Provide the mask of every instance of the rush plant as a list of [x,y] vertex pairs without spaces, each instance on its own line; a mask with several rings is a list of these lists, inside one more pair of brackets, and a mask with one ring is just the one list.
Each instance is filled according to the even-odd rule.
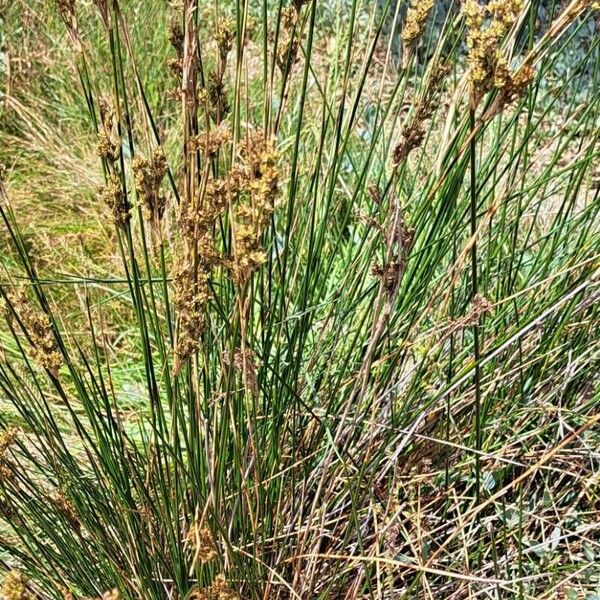
[[[68,598],[140,599],[591,598],[598,590],[599,534],[599,262],[600,36],[591,39],[581,60],[558,78],[554,67],[578,43],[578,31],[598,22],[597,2],[577,0],[550,7],[550,25],[538,24],[539,1],[467,0],[446,10],[432,1],[322,3],[315,0],[167,2],[59,0],[7,6],[4,18],[9,43],[0,155],[6,165],[0,189],[2,232],[0,395],[0,564],[7,574],[0,595],[5,600]],[[41,38],[48,59],[28,73],[14,55]],[[43,247],[44,213],[53,224],[52,236],[71,234],[64,251]],[[400,38],[402,57],[391,51]]]

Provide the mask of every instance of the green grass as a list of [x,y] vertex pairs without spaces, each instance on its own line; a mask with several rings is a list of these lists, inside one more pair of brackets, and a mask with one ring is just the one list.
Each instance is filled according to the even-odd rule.
[[[471,91],[464,18],[456,6],[440,32],[425,30],[417,50],[395,65],[384,25],[397,4],[351,1],[332,12],[318,2],[215,2],[204,5],[100,1],[75,3],[77,28],[48,2],[12,3],[2,14],[11,67],[3,81],[0,158],[7,166],[0,201],[4,324],[0,327],[0,494],[0,566],[21,573],[29,591],[39,598],[96,597],[115,589],[123,599],[196,598],[592,598],[600,592],[598,500],[599,400],[598,270],[600,253],[598,165],[600,40],[595,39],[568,78],[553,78],[557,65],[579,43],[574,34],[598,15],[582,1],[555,13],[553,37],[528,29],[538,4],[527,1],[509,32],[496,42],[506,56],[534,67],[533,79],[508,102],[494,86],[479,97]],[[149,159],[160,145],[169,167],[147,191],[140,190],[137,158]],[[118,215],[104,202],[110,181],[129,210]],[[149,195],[166,206],[149,221],[142,210]],[[114,156],[97,154],[98,133],[105,131]],[[169,43],[175,23],[181,28],[181,45]],[[196,92],[181,98],[185,81],[197,82]],[[4,587],[6,600],[29,597]],[[585,104],[575,100],[574,88],[588,95]],[[233,197],[211,190],[226,183]],[[231,134],[216,140],[225,125]]]

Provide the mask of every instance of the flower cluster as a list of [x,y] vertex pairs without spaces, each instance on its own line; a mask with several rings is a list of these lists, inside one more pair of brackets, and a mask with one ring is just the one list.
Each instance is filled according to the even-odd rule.
[[280,70],[284,73],[295,64],[297,60],[299,45],[299,41],[297,33],[301,10],[303,3],[302,1],[297,1],[282,9],[281,18],[280,37],[277,50],[276,62]]
[[189,152],[195,152],[199,150],[204,153],[206,158],[214,158],[218,153],[221,148],[231,141],[231,131],[227,123],[223,120],[219,125],[204,133],[197,135],[190,139],[190,143]]
[[515,22],[522,8],[522,0],[492,0],[486,5],[482,5],[476,0],[465,0],[462,9],[468,31],[467,40],[471,87],[472,104],[476,106],[485,94],[495,88],[501,91],[507,101],[519,95],[529,83],[534,72],[530,69],[521,70],[513,75],[501,49],[501,42]]
[[131,217],[130,211],[131,207],[130,203],[126,195],[121,186],[121,182],[119,176],[115,173],[110,173],[107,178],[106,184],[101,190],[100,195],[103,201],[110,210],[114,223],[119,227],[124,228],[129,221]]
[[99,103],[101,127],[98,135],[97,150],[100,157],[108,162],[109,168],[119,158],[120,140],[117,119],[111,100],[108,97],[102,96]]
[[219,51],[220,58],[226,61],[227,56],[231,50],[235,36],[232,19],[228,17],[222,17],[217,20],[214,37]]
[[222,17],[215,23],[214,38],[217,46],[218,54],[218,62],[215,70],[208,74],[205,93],[209,111],[211,116],[216,124],[220,124],[230,110],[229,100],[227,96],[225,76],[227,68],[228,56],[233,46],[233,41],[235,37],[235,33],[232,20],[226,17]]
[[454,323],[453,330],[457,330],[478,325],[483,315],[488,314],[492,311],[493,305],[490,301],[481,294],[478,294],[474,296],[469,312],[465,316]]
[[186,537],[186,540],[194,554],[193,562],[194,566],[198,562],[203,564],[216,558],[217,553],[211,532],[206,526],[202,526],[195,521],[190,527]]
[[181,26],[180,19],[177,13],[176,8],[171,2],[170,4],[171,16],[169,26],[169,41],[176,54],[176,58],[170,58],[167,63],[169,67],[176,76],[181,77],[183,66],[184,43],[185,37]]
[[61,18],[73,18],[75,14],[75,0],[56,0],[56,6]]
[[65,519],[74,530],[79,531],[81,530],[81,524],[75,508],[71,501],[67,497],[62,491],[55,491],[51,497],[57,510]]
[[133,159],[132,166],[136,190],[139,199],[142,204],[143,210],[144,218],[154,224],[158,224],[163,216],[166,204],[166,198],[160,191],[160,185],[167,171],[167,164],[163,150],[159,147],[154,150],[151,157],[147,159],[138,156]]
[[189,597],[192,600],[237,600],[240,596],[230,588],[225,577],[221,574],[216,577],[210,587],[206,588],[198,588],[192,591]]
[[117,117],[110,99],[103,97],[100,101],[100,113],[102,126],[98,135],[97,151],[104,164],[107,173],[105,185],[100,189],[100,196],[104,203],[109,208],[114,224],[123,229],[130,220],[130,214],[131,206],[125,190],[122,185],[118,160],[120,155],[121,144]]
[[236,207],[234,213],[234,244],[233,269],[234,277],[239,284],[248,280],[253,271],[266,261],[267,256],[261,246],[261,237],[272,213],[278,188],[279,174],[277,167],[277,155],[273,142],[265,139],[260,132],[252,132],[241,146],[241,154],[248,172],[247,195],[245,200]]
[[[227,176],[214,179],[208,178],[192,203],[182,204],[179,222],[179,227],[183,240],[183,248],[175,262],[173,277],[174,293],[173,300],[179,321],[175,355],[174,374],[178,373],[183,363],[199,346],[200,338],[205,326],[204,309],[209,299],[209,279],[213,267],[227,264],[214,241],[214,230],[219,218],[241,194],[247,178],[242,168],[233,167]],[[213,137],[207,141],[205,136],[201,136],[205,151],[210,152],[216,148]],[[196,140],[196,144],[201,145],[200,141]]]
[[6,480],[12,478],[13,472],[8,458],[7,457],[8,452],[15,442],[17,435],[17,429],[13,427],[10,427],[1,433],[0,438],[0,479],[4,479]]
[[204,329],[204,308],[209,298],[208,273],[206,269],[194,263],[193,258],[188,255],[181,258],[177,258],[174,266],[173,281],[174,292],[173,297],[173,303],[179,319],[173,371],[175,375],[179,373],[184,361],[198,349],[201,335]]
[[75,0],[56,0],[56,5],[58,13],[64,24],[75,49],[79,52],[81,52],[83,48],[82,40],[79,33],[75,9]]
[[4,580],[0,596],[4,600],[35,600],[35,596],[28,588],[28,582],[26,577],[20,572],[13,570],[7,574]]
[[415,103],[413,114],[408,124],[403,127],[401,137],[399,143],[394,147],[392,160],[394,165],[398,165],[405,161],[413,150],[420,146],[423,141],[426,132],[425,123],[434,113],[437,99],[444,79],[448,72],[448,68],[444,65],[436,64],[432,69],[425,92]]
[[214,598],[220,600],[235,600],[239,597],[229,586],[226,579],[223,575],[218,575],[213,582],[211,590]]
[[401,34],[404,47],[405,56],[404,61],[406,63],[417,42],[423,33],[427,19],[434,3],[433,0],[412,0],[408,10],[405,24]]
[[15,309],[18,313],[22,321],[32,346],[31,355],[38,363],[56,376],[63,361],[62,357],[58,349],[50,321],[47,315],[40,311],[33,308],[29,302],[22,296],[15,302]]
[[[250,131],[240,143],[234,164],[221,176],[213,176],[211,169],[206,169],[204,179],[197,190],[181,203],[179,225],[182,241],[181,248],[175,263],[173,278],[174,294],[173,299],[178,318],[177,334],[173,372],[177,374],[188,357],[199,348],[201,335],[206,325],[206,305],[210,299],[209,284],[213,268],[222,267],[230,270],[237,285],[243,285],[266,259],[266,254],[261,247],[261,239],[273,210],[279,177],[274,142],[265,139],[263,132]],[[231,142],[231,132],[223,121],[209,131],[190,138],[189,149],[190,161],[199,152],[207,163],[217,158],[220,149]],[[215,234],[219,221],[226,211],[230,211],[232,234],[231,255],[226,255],[216,241]]]
[[[406,259],[412,247],[415,233],[414,228],[407,226],[402,217],[398,220],[395,215],[392,219],[388,217],[388,225],[385,234],[385,240],[388,256],[382,265],[376,263],[372,267],[372,274],[379,279],[384,289],[388,295],[392,295],[397,288],[406,266]],[[399,209],[398,200],[394,199],[392,205],[395,209],[392,213],[397,213]]]

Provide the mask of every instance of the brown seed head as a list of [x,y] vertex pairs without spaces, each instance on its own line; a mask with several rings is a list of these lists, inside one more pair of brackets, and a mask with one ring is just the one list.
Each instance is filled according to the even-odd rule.
[[225,59],[232,48],[233,41],[235,37],[235,33],[232,19],[227,17],[222,17],[217,20],[215,31],[215,39],[221,58]]
[[401,34],[405,49],[408,53],[414,47],[418,40],[422,35],[430,12],[434,4],[433,0],[412,0],[408,10],[405,24]]
[[167,171],[167,161],[161,148],[157,147],[149,159],[146,159],[138,156],[133,159],[132,166],[136,191],[139,199],[142,204],[144,217],[148,220],[156,224],[162,219],[166,204],[166,198],[160,191],[161,183]]
[[195,559],[202,563],[208,562],[216,557],[217,553],[211,532],[206,526],[202,526],[198,523],[194,521],[189,530],[186,539],[195,555]]
[[8,573],[5,578],[2,587],[2,592],[0,596],[4,600],[35,600],[35,596],[28,588],[28,580],[21,572],[14,570]]
[[36,361],[56,376],[63,361],[62,357],[59,351],[49,318],[46,314],[34,308],[31,304],[24,296],[20,296],[14,303],[15,311],[19,314],[31,343],[31,355]]
[[465,0],[462,6],[462,11],[467,27],[468,60],[470,68],[470,76],[472,105],[477,106],[484,95],[495,88],[501,91],[501,96],[507,100],[513,97],[523,89],[523,81],[515,81],[507,61],[501,50],[502,41],[517,19],[522,7],[522,0],[492,0],[486,5],[480,4],[478,0]]
[[118,227],[123,228],[127,225],[131,217],[130,212],[131,206],[128,199],[121,186],[121,182],[119,178],[116,174],[112,173],[107,177],[107,182],[100,194],[103,201],[107,205],[111,212],[114,222]]

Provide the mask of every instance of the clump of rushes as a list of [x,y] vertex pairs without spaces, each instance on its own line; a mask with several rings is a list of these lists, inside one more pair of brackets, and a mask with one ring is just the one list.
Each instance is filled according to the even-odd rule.
[[[353,599],[364,598],[555,597],[562,585],[593,594],[597,569],[592,541],[600,537],[594,489],[600,390],[596,378],[600,340],[598,291],[599,191],[592,184],[597,162],[598,77],[600,57],[596,38],[564,79],[559,63],[572,47],[568,37],[588,25],[589,0],[573,0],[543,32],[534,28],[535,3],[468,1],[461,14],[429,25],[436,2],[289,1],[271,2],[96,0],[77,30],[85,42],[76,53],[59,17],[73,30],[73,3],[27,3],[35,18],[21,26],[21,2],[12,3],[6,23],[11,48],[28,47],[30,27],[57,45],[44,61],[52,86],[14,85],[1,159],[11,165],[0,188],[0,290],[6,303],[0,330],[0,548],[0,570],[20,569],[0,597],[15,600],[31,591],[45,598],[113,600]],[[86,260],[39,251],[38,233],[50,207],[60,212],[60,237],[83,239]],[[31,199],[32,175],[41,165],[55,176],[50,189],[78,198],[76,207]],[[408,4],[402,68],[395,69],[396,39],[385,39],[388,22]],[[79,198],[79,186],[104,178],[103,200]],[[102,232],[102,243],[87,243],[88,230]],[[113,235],[105,236],[104,215],[110,212]]]
[[534,76],[533,68],[520,69],[514,75],[510,68],[501,47],[503,40],[514,24],[522,8],[522,0],[493,0],[486,5],[480,4],[478,0],[465,0],[462,7],[468,31],[467,35],[468,57],[470,72],[472,106],[476,107],[484,95],[494,89],[499,90],[505,103],[522,94]]
[[403,43],[403,64],[405,68],[418,42],[423,34],[429,14],[434,4],[433,0],[411,0],[407,13],[406,20],[401,35]]
[[35,600],[36,596],[29,590],[27,578],[20,571],[13,570],[8,573],[5,578],[2,587],[2,596],[3,600]]

